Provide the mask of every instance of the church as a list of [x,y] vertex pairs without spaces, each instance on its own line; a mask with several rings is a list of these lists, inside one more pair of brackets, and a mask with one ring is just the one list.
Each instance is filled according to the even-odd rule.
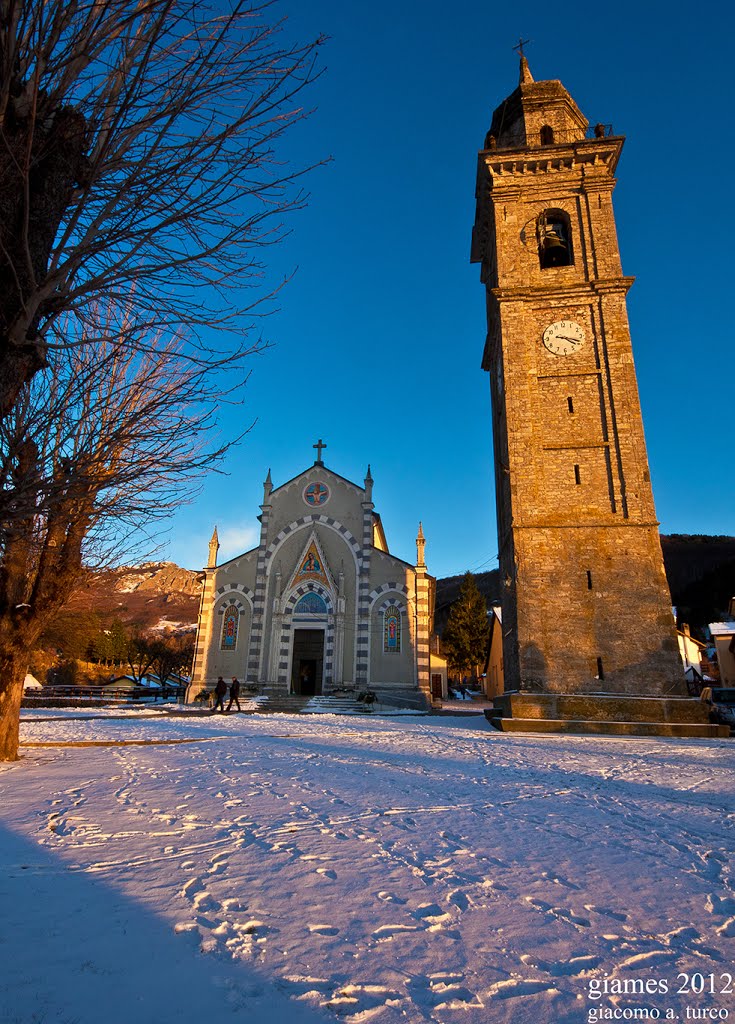
[[319,441],[314,465],[274,489],[269,470],[264,486],[258,547],[217,566],[218,540],[216,527],[210,544],[201,603],[190,699],[204,688],[212,689],[218,676],[240,678],[249,688],[269,697],[296,695],[305,697],[372,690],[382,703],[424,709],[430,702],[430,636],[433,622],[435,579],[428,574],[424,557],[425,541],[420,523],[416,540],[416,560],[413,565],[390,553],[379,513],[374,510],[370,466],[361,486],[328,469],[322,459],[323,442]]

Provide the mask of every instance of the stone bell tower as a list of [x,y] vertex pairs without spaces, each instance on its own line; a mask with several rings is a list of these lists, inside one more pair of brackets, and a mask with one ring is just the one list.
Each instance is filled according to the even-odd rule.
[[488,330],[482,365],[491,378],[500,568],[504,583],[503,612],[505,690],[533,694],[672,696],[684,694],[650,480],[626,309],[626,293],[634,281],[622,273],[612,205],[616,166],[625,140],[603,125],[590,126],[560,81],[535,82],[523,55],[519,86],[496,109],[478,163],[476,216],[471,259],[479,263],[486,292]]

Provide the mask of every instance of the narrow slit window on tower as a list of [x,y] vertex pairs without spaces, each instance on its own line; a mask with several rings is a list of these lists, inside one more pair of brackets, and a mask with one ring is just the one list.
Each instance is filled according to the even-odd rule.
[[552,127],[548,125],[543,125],[540,130],[540,140],[542,145],[550,145],[554,143],[554,131]]
[[572,238],[570,217],[565,211],[558,209],[547,209],[542,212],[537,221],[537,232],[540,266],[542,270],[554,267],[568,266],[573,264]]
[[587,589],[590,590],[592,589],[592,574],[590,570],[586,570],[587,585]]
[[575,485],[581,485],[581,481],[580,468],[579,464],[574,464],[574,469]]
[[568,407],[568,412],[571,414],[575,413],[574,412],[574,406],[573,399],[570,395],[567,399]]
[[597,657],[597,678],[600,680],[604,680],[604,676],[603,663],[601,657]]

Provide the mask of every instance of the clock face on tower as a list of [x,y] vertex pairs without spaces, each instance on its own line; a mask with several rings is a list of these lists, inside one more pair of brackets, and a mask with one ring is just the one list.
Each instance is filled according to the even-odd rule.
[[556,355],[564,356],[579,351],[585,342],[585,331],[576,321],[564,320],[553,323],[546,328],[543,334],[543,343],[547,350]]

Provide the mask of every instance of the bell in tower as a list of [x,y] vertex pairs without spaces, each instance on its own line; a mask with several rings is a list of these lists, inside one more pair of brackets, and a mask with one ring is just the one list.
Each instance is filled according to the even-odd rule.
[[555,218],[547,213],[540,220],[538,228],[539,244],[539,256],[541,269],[572,265],[571,247],[567,225],[561,217]]

